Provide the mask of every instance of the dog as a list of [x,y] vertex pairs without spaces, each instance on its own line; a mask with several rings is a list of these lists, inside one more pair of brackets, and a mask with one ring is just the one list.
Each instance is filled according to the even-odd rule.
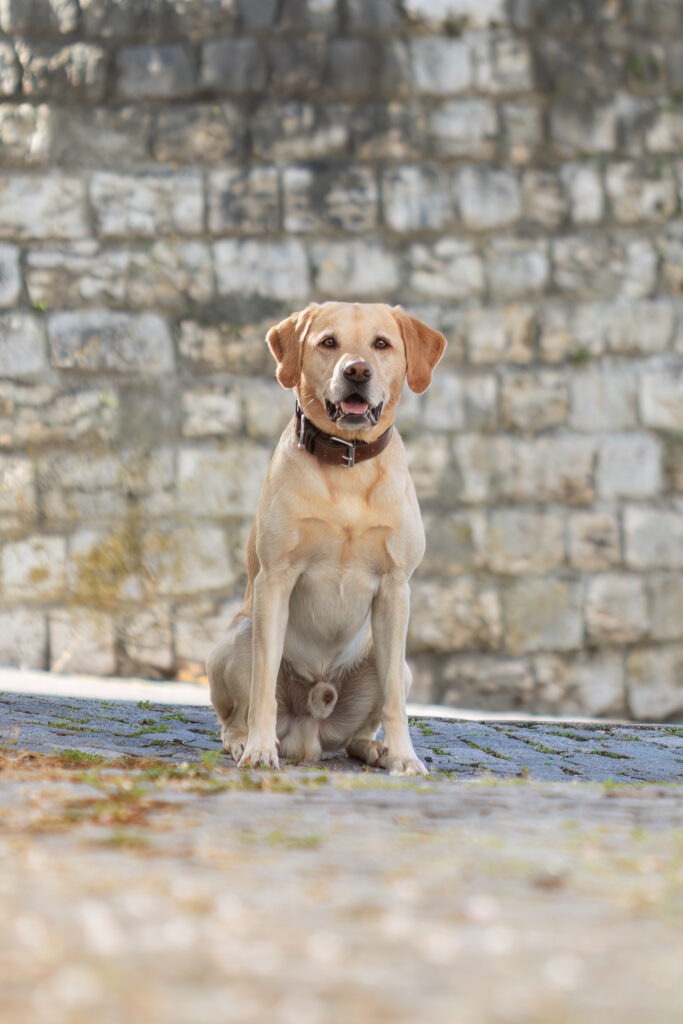
[[405,449],[393,422],[404,382],[416,393],[425,391],[446,345],[446,338],[397,306],[332,302],[295,312],[267,332],[266,340],[277,365],[277,381],[296,395],[296,412],[281,436],[268,470],[247,547],[247,584],[242,607],[206,661],[212,702],[220,722],[222,744],[239,766],[279,768],[279,756],[315,762],[325,752],[338,751],[396,774],[427,774],[414,751],[408,728],[406,698],[412,679],[404,656],[409,613],[409,580],[424,555],[425,536],[414,487],[408,471]]

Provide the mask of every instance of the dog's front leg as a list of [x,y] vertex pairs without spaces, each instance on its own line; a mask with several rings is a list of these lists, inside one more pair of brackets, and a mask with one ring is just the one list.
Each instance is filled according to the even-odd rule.
[[277,680],[282,657],[289,612],[289,601],[296,577],[291,571],[266,573],[262,568],[254,580],[252,646],[252,673],[248,722],[248,738],[238,767],[279,767],[276,728],[277,711],[276,694]]
[[384,576],[372,605],[372,630],[377,670],[383,695],[382,721],[384,736],[383,747],[379,764],[394,774],[427,774],[427,770],[415,754],[409,732],[406,705],[407,690],[406,681],[410,679],[405,662],[405,649],[409,610],[409,588],[407,580]]

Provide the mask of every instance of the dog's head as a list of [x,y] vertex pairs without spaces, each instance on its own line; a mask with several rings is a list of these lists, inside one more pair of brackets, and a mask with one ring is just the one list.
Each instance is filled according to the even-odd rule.
[[444,336],[397,307],[380,304],[359,304],[330,302],[322,305],[312,304],[302,311],[291,315],[268,331],[267,342],[277,362],[277,379],[284,388],[294,388],[305,416],[323,431],[330,432],[331,427],[360,436],[366,431],[373,435],[391,424],[405,378],[412,390],[421,394],[429,385],[433,370],[447,345]]

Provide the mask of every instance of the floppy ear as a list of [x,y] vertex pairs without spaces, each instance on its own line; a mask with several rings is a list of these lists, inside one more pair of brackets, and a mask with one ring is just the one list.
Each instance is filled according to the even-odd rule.
[[278,324],[269,329],[266,336],[267,343],[277,363],[276,378],[283,388],[289,389],[295,387],[299,381],[302,367],[303,337],[307,323],[303,311],[292,314]]
[[446,346],[446,339],[441,333],[429,327],[421,321],[407,314],[399,305],[392,309],[400,328],[405,347],[407,368],[407,379],[410,389],[418,393],[424,392],[430,384],[433,370],[442,356]]

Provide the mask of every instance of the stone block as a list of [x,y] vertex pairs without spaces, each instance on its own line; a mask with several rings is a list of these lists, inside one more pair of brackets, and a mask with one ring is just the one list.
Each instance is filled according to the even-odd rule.
[[579,649],[583,642],[583,623],[582,619],[583,589],[581,583],[572,580],[530,577],[511,582],[503,591],[502,598],[505,627],[504,641],[505,651],[514,654],[537,651],[561,651]]
[[[124,391],[122,403],[122,418],[126,419],[121,433],[126,446],[121,449],[121,487],[128,503],[128,521],[133,522],[143,515],[152,519],[175,514],[177,510],[176,489],[176,455],[175,438],[181,431],[169,427],[164,434],[165,422],[170,421],[175,428],[177,396],[173,408],[157,415],[160,425],[151,430],[148,416],[141,427],[135,419],[141,419],[146,405],[159,404],[165,399],[165,390],[162,386],[158,391],[145,394],[142,400],[133,392],[131,402]],[[132,447],[129,438],[134,439],[138,447]],[[132,405],[134,413],[128,412]]]
[[163,239],[143,249],[135,249],[130,252],[125,283],[126,301],[132,307],[175,308],[207,303],[212,299],[214,294],[213,265],[210,247],[202,241],[181,241],[174,239]]
[[580,432],[612,432],[635,429],[638,425],[637,410],[637,377],[630,366],[612,365],[598,365],[575,371],[568,381],[570,398],[569,426]]
[[347,233],[363,233],[373,230],[378,224],[378,192],[374,172],[366,167],[351,164],[342,168],[316,168],[297,166],[286,168],[283,174],[284,226],[286,231],[294,233],[314,233],[331,229]]
[[116,373],[152,376],[172,370],[174,362],[173,345],[166,322],[155,314],[145,313],[138,315],[95,309],[48,314],[48,336],[51,364],[59,369],[98,372],[107,371]]
[[181,43],[155,46],[142,45],[120,48],[116,54],[116,91],[121,99],[138,101],[146,99],[161,100],[180,99],[191,95],[195,89],[195,68],[186,48]]
[[151,129],[151,113],[147,110],[132,104],[113,108],[104,106],[90,107],[63,105],[51,110],[52,124],[49,149],[53,161],[58,165],[76,168],[81,171],[86,167],[129,168],[131,164],[140,164],[149,160],[149,144]]
[[68,240],[82,239],[90,234],[86,216],[86,196],[85,183],[81,177],[51,173],[44,176],[0,175],[0,233],[6,241],[45,240],[49,239]]
[[543,654],[534,658],[534,666],[537,683],[535,713],[548,714],[606,716],[623,718],[627,716],[625,673],[621,654],[591,652],[565,658]]
[[199,83],[202,88],[222,92],[240,94],[263,90],[267,80],[267,64],[265,54],[259,41],[250,37],[237,38],[231,37],[203,42],[201,50],[201,65]]
[[560,175],[568,196],[571,218],[576,225],[587,224],[597,224],[603,219],[605,208],[605,197],[600,168],[592,164],[584,163],[571,163],[563,165],[560,169]]
[[15,167],[23,169],[46,164],[54,139],[54,115],[46,104],[36,105],[21,103],[16,105],[0,104],[0,167]]
[[507,575],[517,575],[549,572],[559,567],[565,560],[565,544],[564,540],[565,526],[564,516],[557,513],[540,513],[524,509],[494,509],[490,518],[487,543],[487,563],[492,572]]
[[280,225],[280,186],[278,172],[274,167],[257,167],[245,170],[236,168],[212,171],[208,180],[208,205],[209,231],[218,234],[225,232],[262,233],[276,233]]
[[310,292],[310,274],[306,250],[302,243],[294,238],[280,241],[235,240],[230,239],[216,242],[213,247],[215,275],[219,295],[257,295],[268,299],[284,301],[288,304],[305,301]]
[[467,228],[474,231],[482,231],[510,226],[520,218],[522,211],[521,196],[516,172],[486,167],[465,166],[455,173],[455,192],[462,220]]
[[403,7],[408,18],[414,22],[432,29],[449,29],[469,27],[476,28],[507,22],[505,0],[404,0]]
[[122,605],[149,600],[149,592],[153,590],[144,558],[140,516],[134,514],[108,528],[76,527],[69,538],[67,571],[68,605],[104,612],[112,612]]
[[9,35],[48,33],[67,34],[73,32],[79,25],[79,7],[78,0],[4,0],[0,6],[0,28]]
[[251,120],[252,143],[255,156],[264,161],[292,161],[321,160],[346,154],[349,139],[348,110],[340,104],[318,105],[302,101],[278,102],[268,100],[256,107]]
[[8,308],[16,305],[20,296],[22,280],[19,265],[19,251],[17,247],[0,243],[0,308]]
[[47,626],[44,614],[38,610],[19,608],[0,613],[0,665],[16,667],[25,670],[43,670],[47,668]]
[[230,103],[207,103],[173,107],[159,110],[155,119],[152,137],[152,153],[157,160],[171,164],[216,163],[241,156],[244,152],[246,127],[243,115],[238,106]]
[[599,446],[596,473],[596,484],[598,497],[608,500],[623,498],[645,498],[655,496],[661,492],[663,487],[662,470],[662,449],[659,441],[646,434],[623,434],[602,440]]
[[443,369],[436,375],[422,401],[422,421],[429,431],[470,430],[493,430],[497,425],[497,382],[493,375],[462,376]]
[[186,513],[213,517],[240,516],[253,516],[261,489],[270,457],[268,449],[252,441],[246,441],[239,446],[200,448],[185,446],[180,449],[178,459],[178,494],[181,510]]
[[647,598],[644,582],[640,577],[624,574],[605,574],[589,579],[586,600],[586,622],[589,641],[596,644],[622,644],[636,642],[648,634],[650,625]]
[[89,240],[55,247],[31,250],[26,253],[24,272],[29,299],[35,308],[50,309],[62,306],[78,306],[85,303],[100,302],[110,305],[120,305],[126,299],[126,283],[128,278],[130,263],[129,253],[124,250],[102,250],[96,242]]
[[680,573],[658,573],[650,576],[647,580],[647,588],[651,612],[651,625],[650,634],[653,640],[678,640],[683,638],[683,579]]
[[75,103],[91,103],[100,101],[104,98],[106,89],[106,54],[102,48],[88,43],[77,42],[64,46],[55,46],[47,44],[28,44],[22,41],[16,41],[16,52],[22,71],[22,93],[31,100],[45,100]]
[[[202,523],[194,526],[163,526],[144,532],[143,543],[146,581],[151,592],[165,597],[202,596],[213,590],[224,591],[233,587],[236,581],[236,575],[224,531],[217,526]],[[195,494],[195,510],[204,512],[200,494]],[[202,480],[199,485],[204,488],[207,480]]]
[[31,460],[22,455],[0,455],[0,527],[4,530],[12,530],[33,522],[37,517],[36,490],[33,465]]
[[182,396],[182,435],[187,438],[196,438],[218,436],[233,436],[241,430],[243,419],[242,407],[239,398],[234,389],[226,391],[223,387],[208,389],[194,389],[184,392]]
[[5,598],[12,601],[17,600],[45,601],[58,600],[63,597],[66,579],[66,543],[63,537],[44,535],[34,535],[22,540],[7,543],[1,548],[3,593]]
[[442,676],[440,691],[434,698],[447,706],[461,708],[484,707],[490,710],[507,711],[521,709],[528,711],[532,709],[535,685],[531,668],[525,660],[499,657],[488,655],[469,655],[458,654],[448,657]]
[[585,338],[590,321],[599,324],[599,332],[604,340],[603,350],[621,355],[650,355],[664,351],[670,347],[674,328],[674,310],[670,300],[661,297],[651,301],[633,301],[629,300],[605,304],[598,308],[579,307],[576,330]]
[[181,170],[173,173],[151,172],[138,175],[104,171],[93,173],[90,184],[90,197],[95,213],[99,234],[105,238],[137,237],[154,238],[161,234],[197,234],[202,230],[204,198],[202,180],[198,170]]
[[116,669],[114,622],[110,617],[102,612],[81,608],[52,609],[48,614],[50,645],[50,671],[58,673],[83,673],[97,675],[113,675]]
[[662,647],[637,649],[629,654],[627,660],[627,686],[629,710],[634,719],[653,722],[665,721],[670,718],[676,720],[683,712],[683,688],[680,683],[683,676],[683,645],[675,644]]
[[569,520],[568,547],[570,564],[575,568],[591,572],[608,569],[621,562],[621,549],[619,524],[615,515],[605,512],[571,512]]
[[422,297],[455,301],[480,296],[484,289],[484,276],[481,258],[470,241],[445,236],[433,244],[413,244],[409,250],[411,288]]
[[438,36],[418,36],[410,39],[408,43],[411,80],[415,94],[441,96],[456,95],[468,90],[472,83],[473,71],[470,46],[464,39],[451,39]]
[[683,492],[683,433],[666,435],[663,439],[664,455],[664,472],[667,489],[674,492]]
[[188,318],[180,322],[178,348],[183,365],[193,374],[213,373],[217,370],[242,374],[269,372],[275,368],[265,341],[265,335],[272,323],[271,319],[241,327],[232,323],[204,324]]
[[498,30],[473,34],[474,83],[476,90],[495,95],[513,94],[527,92],[533,89],[533,71],[529,44],[524,38],[506,31]]
[[606,189],[614,218],[621,223],[632,224],[648,221],[668,221],[677,209],[677,183],[671,168],[665,167],[655,169],[648,174],[633,162],[623,162],[610,165],[606,171]]
[[126,674],[142,674],[147,677],[164,677],[174,667],[175,661],[173,649],[173,629],[169,607],[157,605],[123,617],[118,622],[116,632]]
[[370,34],[376,32],[381,34],[398,29],[402,24],[402,16],[394,0],[374,0],[373,4],[368,4],[366,0],[347,0],[346,7],[346,15],[350,31]]
[[124,517],[127,505],[123,486],[120,461],[115,455],[107,453],[102,454],[73,452],[61,453],[52,452],[38,460],[37,477],[42,513],[47,523],[68,523]]
[[683,517],[679,511],[644,507],[627,507],[624,512],[625,561],[628,567],[635,570],[660,569],[683,569]]
[[237,0],[238,9],[243,23],[247,28],[261,30],[274,27],[276,23],[278,14],[278,5],[277,0]]
[[486,276],[491,296],[495,301],[504,301],[513,300],[530,295],[537,295],[546,289],[550,281],[550,266],[546,240],[530,241],[523,238],[492,238],[486,248],[485,259]]
[[71,443],[84,439],[97,443],[110,442],[118,435],[119,416],[116,395],[101,389],[85,389],[74,392],[46,386],[34,386],[0,383],[0,449],[28,446]]
[[426,230],[441,230],[452,224],[455,219],[455,214],[450,176],[445,169],[437,165],[414,165],[395,168],[385,171],[382,176],[382,201],[384,221],[393,230],[401,233]]
[[179,678],[197,679],[206,677],[206,658],[211,649],[225,633],[228,626],[241,606],[241,600],[235,599],[231,601],[202,600],[200,596],[196,601],[175,605],[174,618],[175,646]]
[[660,369],[646,370],[639,378],[639,399],[640,417],[644,426],[657,430],[677,432],[683,430],[683,366],[675,366],[668,369]]
[[555,282],[561,291],[578,293],[585,297],[607,297],[622,296],[629,299],[646,298],[652,293],[656,282],[657,257],[651,242],[643,239],[627,239],[622,242],[602,237],[574,237],[557,237],[551,242]]
[[[378,63],[378,51],[373,40],[366,38],[332,38],[329,43],[325,73],[326,85],[334,94],[356,99],[365,96],[371,96],[376,93],[378,86],[378,76],[376,70]],[[308,62],[315,67],[315,57]]]
[[312,243],[310,249],[317,289],[324,297],[356,300],[363,300],[375,298],[383,302],[397,290],[400,280],[400,267],[397,255],[390,249],[377,242],[360,240]]
[[458,499],[460,486],[457,476],[453,471],[453,464],[448,437],[434,435],[426,447],[421,439],[408,438],[405,442],[406,456],[410,473],[414,483],[419,501],[424,504],[434,503],[438,505],[452,505]]
[[6,41],[0,41],[0,97],[8,97],[12,96],[16,93],[19,83],[20,78],[19,69],[15,52],[11,43]]
[[244,411],[244,423],[248,436],[254,439],[275,442],[294,415],[294,402],[292,394],[284,389],[274,380],[251,379],[243,382],[240,387]]
[[502,143],[507,160],[514,165],[522,165],[530,163],[543,143],[543,122],[540,107],[534,103],[519,100],[500,103],[499,114],[502,126]]
[[536,168],[530,168],[525,171],[522,177],[522,191],[524,219],[535,226],[554,231],[567,219],[569,211],[569,201],[561,177],[554,172]]
[[502,380],[501,396],[502,424],[504,429],[525,432],[536,432],[564,425],[567,421],[569,404],[567,383],[564,375],[558,372],[541,370],[530,372],[514,372],[505,375]]
[[617,110],[614,103],[574,103],[569,101],[559,100],[550,105],[550,135],[551,141],[562,156],[611,153],[617,148]]
[[498,649],[502,635],[500,599],[495,587],[474,577],[462,576],[448,583],[416,578],[411,587],[411,614],[408,633],[408,649],[412,652],[432,651],[448,653],[463,650],[476,650],[489,651]]
[[466,322],[466,338],[468,359],[475,364],[530,363],[534,358],[535,335],[536,331],[533,308],[529,306],[511,305],[500,308],[473,309],[468,312]]
[[487,524],[485,513],[473,510],[451,511],[427,512],[424,516],[425,531],[427,538],[426,552],[420,567],[421,574],[427,578],[432,577],[448,579],[483,568],[485,563]]
[[498,126],[496,108],[489,100],[474,98],[468,99],[447,101],[433,108],[428,117],[427,130],[428,139],[439,157],[466,157],[485,160],[493,159],[495,155]]
[[654,119],[650,119],[650,124],[645,131],[645,144],[648,152],[658,154],[665,153],[680,154],[683,143],[683,113],[678,106],[660,108]]
[[0,314],[0,377],[17,381],[34,381],[43,375],[48,367],[45,350],[45,334],[42,320],[31,314],[20,311]]

